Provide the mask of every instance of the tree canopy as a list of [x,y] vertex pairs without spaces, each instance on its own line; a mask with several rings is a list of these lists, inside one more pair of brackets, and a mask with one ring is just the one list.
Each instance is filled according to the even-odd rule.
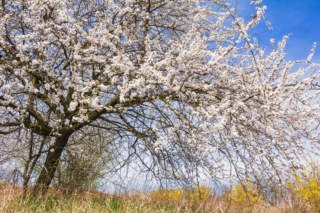
[[205,1],[155,0],[52,0],[48,1],[22,0],[7,0],[2,2],[0,21],[0,125],[1,143],[10,145],[16,139],[28,141],[31,133],[46,137],[45,150],[46,159],[35,185],[35,191],[44,193],[51,182],[63,151],[72,137],[76,137],[80,130],[89,126],[109,132],[114,142],[124,147],[126,153],[118,152],[123,164],[135,160],[155,177],[183,180],[196,171],[217,182],[229,178],[245,179],[249,175],[252,179],[281,177],[288,172],[292,172],[292,166],[299,170],[299,161],[311,151],[318,152],[320,115],[318,86],[319,65],[311,61],[314,48],[307,60],[296,62],[286,61],[284,49],[288,36],[284,36],[268,53],[248,31],[263,20],[266,7],[260,5],[261,1],[253,1],[257,8],[256,17],[249,21],[239,17],[226,1],[220,0]]

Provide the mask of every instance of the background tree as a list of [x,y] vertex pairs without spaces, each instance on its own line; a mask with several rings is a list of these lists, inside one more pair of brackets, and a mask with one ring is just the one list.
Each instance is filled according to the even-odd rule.
[[12,142],[12,135],[19,135],[21,141],[29,142],[18,134],[24,130],[48,139],[46,156],[33,193],[45,193],[53,179],[63,152],[70,142],[71,137],[85,127],[92,127],[110,132],[117,147],[125,148],[126,153],[119,152],[120,167],[131,161],[138,162],[151,176],[173,180],[185,180],[194,171],[215,181],[238,179],[245,180],[250,176],[251,180],[276,176],[280,182],[283,174],[291,173],[292,159],[298,161],[293,165],[299,167],[299,162],[309,153],[305,142],[312,144],[311,152],[319,149],[319,92],[310,92],[318,87],[319,65],[311,62],[313,51],[298,72],[291,72],[295,62],[285,62],[284,46],[288,37],[284,37],[269,55],[264,56],[264,48],[259,47],[258,42],[248,34],[248,30],[256,25],[264,15],[265,7],[257,6],[257,17],[247,23],[236,15],[234,10],[224,1],[182,1],[144,0],[62,1],[6,0],[1,10],[0,25],[0,131],[6,144]]

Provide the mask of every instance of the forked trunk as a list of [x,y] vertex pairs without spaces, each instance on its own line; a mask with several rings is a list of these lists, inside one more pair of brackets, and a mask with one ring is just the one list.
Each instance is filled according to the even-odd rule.
[[67,144],[69,138],[71,134],[66,134],[64,135],[58,136],[54,145],[50,146],[44,165],[33,189],[33,195],[37,196],[46,194],[48,188],[51,183],[57,168],[58,163],[63,150]]

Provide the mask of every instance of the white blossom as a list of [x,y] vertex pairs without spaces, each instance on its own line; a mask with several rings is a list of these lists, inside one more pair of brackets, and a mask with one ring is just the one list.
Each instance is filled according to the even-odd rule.
[[77,106],[78,106],[79,103],[76,101],[74,101],[70,103],[68,110],[71,111],[75,111]]

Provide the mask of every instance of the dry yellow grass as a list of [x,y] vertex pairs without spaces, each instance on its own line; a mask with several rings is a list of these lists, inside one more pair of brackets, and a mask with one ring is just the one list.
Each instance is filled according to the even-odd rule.
[[161,195],[158,190],[156,197],[154,193],[136,193],[129,195],[120,195],[116,196],[93,191],[82,192],[67,194],[57,189],[51,188],[46,196],[40,197],[33,197],[29,195],[22,197],[22,189],[13,185],[7,184],[0,184],[0,211],[4,213],[27,213],[59,212],[82,213],[112,212],[137,213],[148,212],[152,213],[179,212],[201,212],[250,213],[269,213],[286,212],[291,213],[310,212],[310,209],[303,203],[298,201],[291,203],[291,207],[288,205],[277,206],[277,207],[264,204],[246,205],[232,205],[222,197],[214,197],[210,196],[196,200],[195,199],[189,200],[182,197],[173,201],[169,201],[165,197],[161,200]]

